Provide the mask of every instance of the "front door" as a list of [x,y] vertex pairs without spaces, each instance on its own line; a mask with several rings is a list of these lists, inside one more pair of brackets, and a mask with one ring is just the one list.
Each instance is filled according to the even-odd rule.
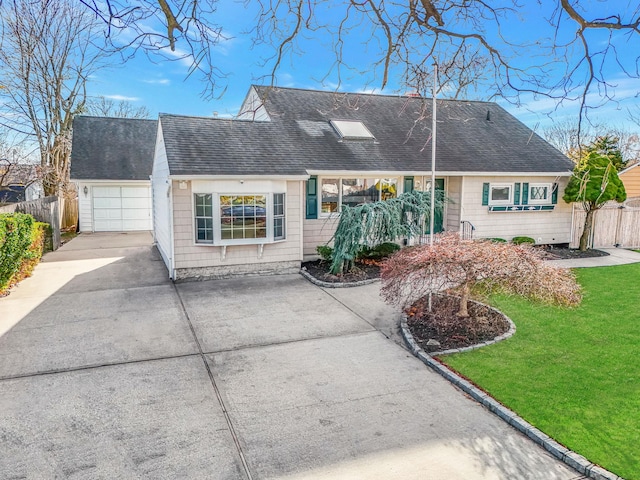
[[[442,208],[437,208],[436,204],[434,223],[434,229],[435,233],[439,233],[443,231],[444,207],[444,201]],[[427,192],[430,191],[430,177],[424,176],[426,177],[414,177],[414,190],[423,191]],[[445,187],[445,183],[444,178],[435,178],[436,192],[436,198],[444,199]],[[430,234],[430,221],[425,226],[425,234]]]

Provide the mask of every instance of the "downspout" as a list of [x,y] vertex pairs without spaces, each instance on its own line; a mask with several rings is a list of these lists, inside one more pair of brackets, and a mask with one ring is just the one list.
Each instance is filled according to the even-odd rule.
[[176,277],[175,261],[174,248],[174,226],[173,203],[173,194],[172,181],[170,177],[168,177],[169,199],[169,224],[170,246],[170,278],[175,281]]
[[299,208],[300,216],[300,222],[299,232],[300,240],[299,244],[300,254],[300,261],[302,262],[304,259],[304,222],[306,218],[306,208],[305,185],[304,181],[299,181],[300,203],[300,210]]

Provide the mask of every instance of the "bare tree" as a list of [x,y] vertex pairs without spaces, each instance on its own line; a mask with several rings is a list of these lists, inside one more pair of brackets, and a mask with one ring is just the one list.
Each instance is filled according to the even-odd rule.
[[124,100],[117,101],[100,95],[97,99],[91,99],[87,101],[83,113],[94,116],[123,118],[146,119],[150,117],[150,112],[146,106],[134,106],[131,102]]
[[219,87],[219,80],[227,75],[218,67],[215,46],[226,39],[222,27],[215,22],[218,0],[105,0],[100,2],[93,0],[80,0],[87,10],[93,13],[101,22],[112,49],[119,52],[125,61],[141,51],[151,56],[171,61],[190,60],[189,76],[197,72],[206,80],[203,96],[209,98],[216,96],[224,91],[224,87]]
[[[517,0],[460,1],[456,0],[410,0],[401,3],[378,0],[273,0],[245,1],[245,10],[258,12],[257,20],[250,32],[256,42],[272,47],[273,55],[269,60],[272,84],[283,62],[293,53],[302,53],[304,41],[320,39],[333,47],[333,66],[341,79],[343,70],[353,70],[368,77],[361,82],[385,88],[391,80],[400,85],[418,89],[434,61],[440,65],[446,92],[454,95],[462,89],[477,85],[480,79],[489,95],[521,101],[521,94],[580,101],[580,120],[593,108],[608,100],[615,99],[615,81],[607,73],[607,66],[616,65],[616,73],[636,80],[640,75],[637,68],[638,55],[629,47],[640,38],[640,5],[611,2],[564,0],[541,0],[524,4]],[[217,0],[107,0],[103,2],[80,0],[105,23],[110,39],[119,31],[126,32],[130,39],[128,53],[141,49],[174,58],[190,57],[193,61],[190,73],[201,71],[209,83],[207,94],[213,94],[223,73],[217,66],[214,47],[225,38],[222,27],[216,23]],[[360,48],[358,59],[366,55],[368,65],[355,65],[353,54],[355,48]],[[625,44],[633,52],[628,57],[618,52]]]
[[86,96],[85,87],[88,76],[101,66],[105,53],[101,45],[95,44],[103,37],[103,25],[98,22],[93,13],[72,0],[36,0],[32,1],[6,0],[0,4],[0,16],[2,23],[0,57],[0,95],[2,114],[0,122],[2,126],[29,137],[39,148],[45,194],[58,194],[65,190],[69,177],[72,117],[83,109]]
[[615,139],[617,148],[622,156],[622,163],[629,165],[640,161],[640,123],[637,132],[622,126],[609,125],[602,121],[584,122],[581,126],[578,118],[557,121],[543,131],[543,135],[546,140],[576,163],[582,158],[585,148],[600,138],[608,138]]

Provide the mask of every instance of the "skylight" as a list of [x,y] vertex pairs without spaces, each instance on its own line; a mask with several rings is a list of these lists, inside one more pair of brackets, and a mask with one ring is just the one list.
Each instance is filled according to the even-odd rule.
[[330,120],[330,123],[342,139],[350,139],[354,140],[363,139],[375,139],[373,135],[362,122],[358,121],[334,120]]

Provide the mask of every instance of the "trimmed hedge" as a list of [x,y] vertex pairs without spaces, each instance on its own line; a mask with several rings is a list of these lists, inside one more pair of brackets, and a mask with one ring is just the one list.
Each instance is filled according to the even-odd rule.
[[528,244],[534,244],[536,243],[534,239],[530,237],[524,236],[516,236],[511,239],[512,243],[517,245]]
[[48,224],[35,221],[31,215],[18,213],[0,214],[0,295],[6,292],[12,285],[29,276],[39,261],[42,255]]

